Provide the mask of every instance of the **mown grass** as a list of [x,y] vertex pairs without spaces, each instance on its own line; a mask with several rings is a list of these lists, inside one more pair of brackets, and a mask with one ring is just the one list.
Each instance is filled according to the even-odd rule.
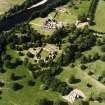
[[[77,66],[73,68],[72,69],[69,65],[68,67],[65,67],[63,72],[59,75],[56,77],[58,78],[62,81],[63,81],[67,82],[70,86],[74,87],[74,88],[82,90],[85,95],[86,95],[87,99],[93,94],[97,95],[98,94],[101,92],[105,91],[105,86],[96,80],[92,77],[88,75],[85,71],[83,71],[78,67],[80,66]],[[77,79],[78,79],[82,80],[78,83],[71,84],[68,82],[70,77],[74,75]],[[91,88],[87,87],[87,85],[88,83],[92,85],[92,87]],[[96,105],[95,102],[90,102],[90,104],[88,105]],[[104,105],[104,103],[98,103],[97,101],[97,105]]]
[[[33,79],[33,78],[30,72],[29,73],[29,69],[23,64],[19,66],[14,69],[10,69],[6,68],[6,72],[2,74],[0,74],[0,80],[3,80],[5,84],[5,86],[1,88],[0,89],[3,92],[2,95],[0,95],[2,98],[0,101],[0,105],[38,105],[38,104],[40,100],[40,99],[47,98],[51,100],[59,100],[63,98],[56,92],[53,92],[53,91],[49,89],[50,90],[44,90],[40,88],[43,83],[42,83],[37,79]],[[17,91],[14,91],[12,88],[12,84],[15,82],[17,82],[23,85],[24,86],[21,90]],[[20,56],[15,51],[8,48],[7,53],[11,55],[14,60],[16,58]],[[15,73],[16,75],[23,76],[23,78],[19,80],[15,81],[12,81],[10,78],[12,73]],[[28,80],[32,80],[31,79],[35,81],[35,86],[29,86],[28,84]]]
[[[65,8],[65,12],[64,12],[57,10],[56,12],[56,10],[52,12],[49,14],[48,13],[48,17],[44,18],[38,18],[31,21],[30,23],[34,29],[38,31],[40,33],[46,36],[48,36],[52,35],[53,31],[48,31],[44,29],[43,28],[43,23],[45,22],[46,18],[54,18],[54,17],[57,11],[58,13],[55,18],[57,20],[63,22],[67,24],[68,22],[70,24],[75,23],[79,15],[83,14],[87,14],[89,7],[90,3],[91,2],[87,0],[85,1],[82,0],[80,3],[77,3],[71,7],[69,5],[70,3],[67,4],[63,7],[61,7],[63,11],[63,8]],[[75,9],[75,7],[78,7],[78,9]]]
[[[96,95],[104,91],[105,91],[105,85],[99,81],[97,81],[97,77],[102,75],[105,70],[104,67],[105,69],[105,62],[104,62],[100,60],[98,60],[85,64],[87,67],[87,69],[86,70],[82,70],[81,67],[80,59],[77,59],[74,63],[75,67],[71,67],[70,65],[66,67],[65,66],[63,72],[59,75],[56,77],[58,78],[62,81],[65,81],[66,82],[71,86],[75,88],[79,89],[83,91],[87,98],[87,99],[92,96],[92,94]],[[105,53],[101,51],[101,47],[99,46],[94,46],[94,47],[87,51],[83,52],[83,55],[87,55],[86,56],[90,55],[94,55],[95,53],[99,53],[97,54],[101,55]],[[75,76],[76,79],[80,79],[81,81],[77,83],[70,84],[69,81],[70,77],[73,77],[71,76]],[[104,103],[101,103],[92,101],[89,105],[104,105]],[[88,74],[90,70],[91,71],[95,74],[91,75]],[[92,85],[92,86],[90,89],[87,85],[88,83]]]
[[98,6],[96,10],[95,19],[96,25],[90,27],[93,29],[97,31],[104,32],[105,32],[105,1],[104,0],[100,0]]
[[9,10],[11,8],[15,5],[19,5],[23,3],[25,0],[0,0],[0,14],[2,14]]

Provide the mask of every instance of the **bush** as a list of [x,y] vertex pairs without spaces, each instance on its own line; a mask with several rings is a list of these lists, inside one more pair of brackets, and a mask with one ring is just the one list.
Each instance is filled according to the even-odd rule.
[[105,52],[105,45],[102,45],[101,48],[102,51]]
[[22,76],[19,76],[13,73],[12,72],[10,79],[14,81],[19,80],[23,78]]
[[71,84],[75,83],[79,83],[81,80],[74,77],[76,76],[72,75],[69,79],[69,83]]
[[55,101],[53,105],[70,105],[66,102],[62,101],[57,101],[56,103]]
[[94,61],[99,59],[100,57],[101,56],[97,53],[95,53],[92,57],[93,62]]
[[91,88],[93,86],[89,83],[87,83],[87,87]]
[[74,6],[74,9],[80,9],[76,6]]
[[88,67],[85,65],[81,65],[81,69],[84,70]]
[[48,90],[48,87],[44,84],[43,83],[40,87],[41,90]]
[[32,53],[28,52],[27,55],[28,57],[33,58],[34,56]]
[[24,53],[23,52],[19,52],[19,56],[24,56]]
[[1,95],[0,98],[1,99],[2,99]]
[[14,91],[17,91],[23,88],[23,85],[22,85],[18,83],[13,83],[12,88]]
[[75,64],[71,63],[70,66],[72,68],[76,67],[75,66]]
[[35,81],[31,80],[29,80],[28,83],[29,86],[34,86],[35,85]]
[[0,94],[1,96],[2,92],[0,89]]
[[89,76],[90,74],[90,76],[94,74],[94,72],[93,71],[89,71],[88,74]]
[[105,54],[103,54],[100,59],[102,60],[100,61],[105,61]]
[[7,71],[1,67],[0,69],[0,73],[5,73]]
[[5,85],[3,81],[0,81],[0,87],[3,87]]
[[53,101],[47,100],[49,99],[41,99],[39,103],[39,105],[53,105]]

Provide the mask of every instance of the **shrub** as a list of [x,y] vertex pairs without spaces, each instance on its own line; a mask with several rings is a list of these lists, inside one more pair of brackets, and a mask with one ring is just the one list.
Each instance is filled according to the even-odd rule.
[[82,66],[81,64],[81,69],[84,70],[88,67],[87,66],[83,64]]
[[48,90],[48,87],[44,84],[43,83],[40,87],[41,90]]
[[80,9],[76,6],[74,6],[74,9]]
[[24,53],[23,52],[19,52],[19,56],[24,56]]
[[105,45],[102,45],[101,48],[102,51],[105,52]]
[[47,100],[49,99],[41,99],[39,103],[39,105],[53,105],[53,101]]
[[3,87],[5,85],[3,81],[0,81],[0,87]]
[[88,74],[89,76],[90,74],[90,76],[94,74],[94,72],[93,71],[89,71]]
[[62,101],[57,101],[56,103],[55,101],[53,105],[70,105],[66,102]]
[[29,86],[34,86],[35,85],[35,81],[31,80],[29,80],[28,83]]
[[91,88],[93,86],[89,83],[87,83],[87,87]]
[[22,85],[18,83],[13,83],[12,88],[14,91],[17,91],[23,88],[23,85]]
[[20,76],[16,75],[17,74],[12,73],[10,79],[15,81],[18,80],[22,79],[24,77]]
[[27,55],[28,57],[33,58],[34,56],[32,53],[28,52]]
[[69,79],[69,83],[73,84],[74,83],[79,83],[81,80],[74,77],[76,76],[72,75]]
[[100,61],[105,61],[105,54],[103,54],[100,59],[102,60]]

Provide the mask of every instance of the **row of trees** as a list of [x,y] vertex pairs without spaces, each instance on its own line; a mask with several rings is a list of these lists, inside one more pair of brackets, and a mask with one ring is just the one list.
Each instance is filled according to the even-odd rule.
[[96,10],[99,0],[92,0],[90,7],[88,11],[88,14],[87,15],[90,19],[90,24],[92,24],[94,19],[94,17]]

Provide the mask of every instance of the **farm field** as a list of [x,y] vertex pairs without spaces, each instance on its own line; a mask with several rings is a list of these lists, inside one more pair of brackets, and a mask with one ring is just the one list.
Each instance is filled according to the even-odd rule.
[[22,4],[25,0],[0,0],[0,14],[2,14],[6,12],[11,8],[16,5],[18,5]]
[[104,0],[100,0],[97,7],[95,15],[95,19],[96,25],[90,27],[93,29],[100,32],[105,32],[105,21],[104,23],[105,19],[105,15],[104,11],[105,7],[105,1]]

